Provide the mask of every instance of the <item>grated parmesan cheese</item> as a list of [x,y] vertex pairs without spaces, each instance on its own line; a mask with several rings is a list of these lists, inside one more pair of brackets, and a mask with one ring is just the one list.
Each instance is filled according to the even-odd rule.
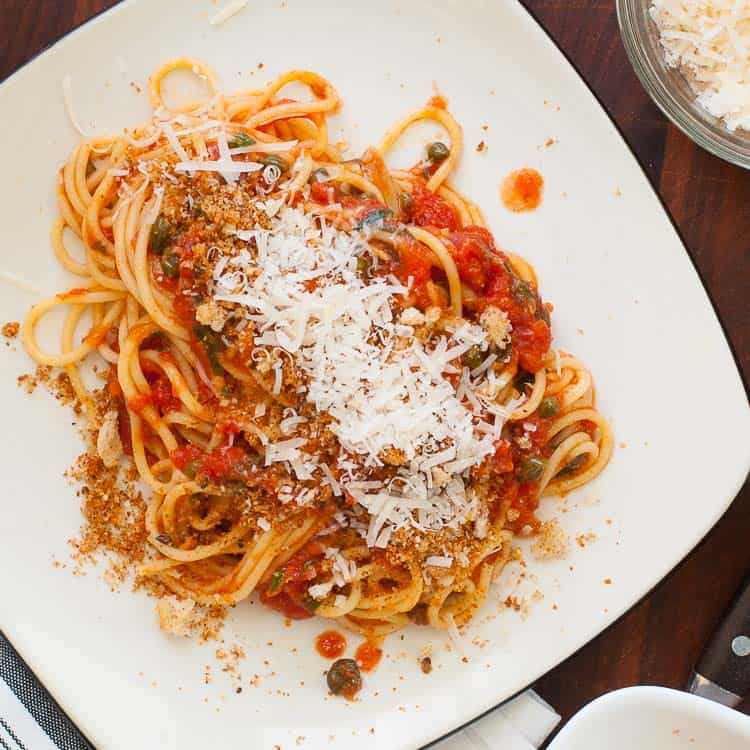
[[742,0],[652,0],[650,14],[658,28],[666,64],[672,68],[679,68],[694,90],[699,104],[715,117],[722,119],[729,130],[750,129],[750,4]]
[[0,269],[0,281],[3,281],[9,285],[21,290],[38,296],[42,295],[41,290],[33,284],[14,273]]
[[67,73],[63,78],[62,82],[64,103],[70,121],[74,128],[84,137],[92,137],[93,133],[87,131],[81,126],[74,109],[72,89],[72,77]]
[[213,16],[209,20],[210,25],[215,26],[223,24],[225,22],[245,8],[248,3],[248,0],[234,0],[222,8]]
[[[298,452],[305,440],[288,440],[266,446],[265,462],[288,461],[299,478],[314,467],[336,494],[346,491],[370,516],[362,532],[369,547],[386,547],[394,529],[410,526],[424,531],[458,527],[476,512],[476,499],[468,498],[465,483],[469,472],[495,451],[494,442],[517,403],[502,406],[494,401],[500,388],[489,365],[474,372],[460,366],[460,357],[473,346],[488,348],[488,333],[480,326],[459,319],[445,335],[431,337],[429,347],[404,331],[404,326],[394,318],[393,304],[408,291],[395,277],[374,277],[367,284],[357,272],[357,258],[370,251],[365,233],[344,232],[298,209],[284,206],[272,217],[270,226],[234,232],[237,240],[248,245],[218,262],[212,273],[214,301],[240,306],[256,328],[256,352],[280,349],[292,356],[294,366],[308,377],[306,400],[334,420],[330,428],[346,453],[357,455],[365,467],[383,466],[383,456],[399,454],[404,467],[392,482],[355,482],[351,476],[355,464],[340,461],[338,479],[312,455]],[[283,384],[280,361],[275,360],[273,394],[279,394]],[[446,375],[462,373],[461,385],[457,392]],[[433,482],[433,469],[442,467],[441,482]]]

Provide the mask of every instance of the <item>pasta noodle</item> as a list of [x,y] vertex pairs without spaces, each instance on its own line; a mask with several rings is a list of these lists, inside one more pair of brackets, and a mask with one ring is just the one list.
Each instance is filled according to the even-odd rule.
[[[448,182],[462,153],[462,129],[446,109],[433,103],[403,118],[358,159],[348,160],[329,139],[327,117],[341,105],[333,85],[313,72],[291,71],[261,89],[225,95],[210,68],[187,56],[167,63],[151,76],[149,91],[155,118],[132,132],[87,139],[73,150],[61,171],[52,243],[58,263],[81,279],[80,285],[32,307],[23,327],[23,344],[37,363],[64,369],[96,432],[100,459],[111,466],[128,453],[150,495],[145,521],[153,555],[139,567],[139,575],[159,581],[176,596],[207,605],[232,606],[257,591],[261,601],[293,618],[316,614],[369,636],[379,637],[414,622],[449,630],[467,623],[485,599],[492,580],[509,560],[514,535],[534,535],[541,527],[534,511],[543,495],[567,492],[594,479],[606,466],[612,447],[612,431],[596,407],[592,375],[572,354],[551,351],[549,308],[541,301],[533,268],[525,260],[496,248],[479,209]],[[425,158],[411,169],[391,170],[385,160],[411,123],[432,120],[446,130],[450,142],[430,144]],[[164,102],[161,83],[175,69],[189,69],[205,81],[211,97],[170,111]],[[45,352],[37,338],[37,323],[57,307],[66,309],[58,352]],[[98,353],[109,370],[108,386],[89,391],[79,369]],[[68,231],[85,246],[85,260],[75,260],[66,246]],[[311,96],[303,101],[283,97],[290,82],[305,86]],[[80,341],[75,332],[88,314],[92,323]]]

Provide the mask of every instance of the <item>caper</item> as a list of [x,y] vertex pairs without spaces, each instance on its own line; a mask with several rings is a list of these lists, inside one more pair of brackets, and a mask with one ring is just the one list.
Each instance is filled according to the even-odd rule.
[[535,481],[542,477],[546,464],[545,459],[535,456],[528,456],[522,460],[519,475],[520,481],[525,482]]
[[535,381],[535,375],[536,374],[532,373],[525,372],[519,376],[515,380],[515,387],[518,392],[524,394],[526,386],[532,387]]
[[539,416],[543,418],[550,418],[556,416],[559,411],[559,401],[554,397],[548,397],[543,399],[539,407]]
[[150,236],[150,246],[152,251],[156,254],[161,254],[171,241],[171,227],[169,223],[163,215],[159,214],[151,227]]
[[472,370],[480,366],[486,357],[486,353],[482,351],[479,345],[474,345],[462,355],[462,364]]
[[327,674],[327,683],[330,690],[333,694],[338,695],[352,696],[361,688],[362,680],[359,668],[355,660],[347,658],[343,658],[335,661],[331,666]]
[[314,612],[320,606],[321,602],[315,599],[307,593],[304,593],[302,600],[302,606],[309,612]]
[[450,154],[449,148],[442,142],[437,141],[428,145],[427,152],[428,157],[433,164],[439,164],[446,160]]
[[369,266],[367,259],[363,256],[359,256],[357,259],[357,267],[356,265],[358,275],[362,276],[366,274]]
[[242,131],[235,134],[228,143],[230,148],[238,148],[251,146],[255,144],[255,140],[248,134]]
[[179,257],[173,253],[172,254],[166,255],[161,258],[161,267],[164,274],[169,278],[174,279],[179,275]]
[[271,154],[264,157],[259,162],[265,166],[274,166],[278,168],[282,174],[286,172],[289,168],[288,164],[285,159],[275,154]]

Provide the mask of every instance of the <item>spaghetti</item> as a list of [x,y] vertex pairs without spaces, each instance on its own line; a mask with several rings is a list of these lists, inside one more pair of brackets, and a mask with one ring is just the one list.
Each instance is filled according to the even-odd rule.
[[[513,535],[534,535],[541,526],[534,512],[542,495],[565,493],[590,481],[606,466],[612,447],[611,429],[596,408],[592,375],[574,355],[551,351],[550,307],[541,301],[533,268],[519,257],[497,249],[479,208],[448,182],[461,155],[462,129],[445,108],[431,104],[405,117],[359,159],[346,159],[329,139],[327,119],[341,104],[332,84],[313,72],[292,71],[261,89],[225,96],[212,72],[198,60],[181,58],[163,66],[151,76],[149,91],[155,118],[132,132],[84,140],[61,168],[57,193],[61,214],[51,233],[56,258],[81,284],[32,308],[22,330],[26,350],[40,364],[63,368],[87,413],[101,463],[116,467],[127,453],[150,495],[145,521],[153,555],[137,569],[140,576],[158,580],[180,601],[231,607],[256,592],[262,602],[292,618],[320,615],[369,636],[382,636],[413,622],[455,631],[472,617],[510,555]],[[444,127],[449,143],[430,143],[424,160],[409,170],[391,170],[384,159],[411,124],[423,119]],[[208,101],[169,111],[162,96],[163,77],[181,67],[200,75],[212,93]],[[37,322],[55,308],[66,308],[58,354],[44,352],[36,337]],[[107,363],[108,385],[96,391],[85,387],[80,368],[94,356]],[[65,245],[68,231],[81,238],[86,258],[75,260]],[[311,96],[303,102],[281,96],[289,83],[305,85]],[[81,339],[76,332],[87,314],[91,323]]]

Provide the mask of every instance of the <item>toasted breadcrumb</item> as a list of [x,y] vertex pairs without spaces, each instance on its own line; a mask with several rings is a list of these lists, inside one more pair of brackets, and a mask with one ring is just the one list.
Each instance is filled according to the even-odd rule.
[[503,349],[510,343],[512,327],[511,323],[506,312],[490,304],[481,316],[480,323],[492,341],[499,349]]
[[228,312],[213,300],[210,300],[196,307],[196,319],[199,323],[209,326],[214,332],[218,332],[222,331],[228,317]]
[[97,452],[106,467],[111,468],[117,465],[124,452],[118,429],[118,416],[117,411],[111,410],[105,414],[104,418],[98,432],[96,443]]
[[168,596],[159,600],[156,605],[156,609],[161,629],[165,632],[180,637],[190,636],[191,628],[196,623],[195,602],[191,599],[181,600],[174,596]]
[[560,525],[557,519],[542,523],[536,540],[531,547],[531,552],[534,557],[538,559],[561,559],[567,554],[569,541],[567,534]]
[[14,338],[17,336],[20,329],[20,324],[17,322],[6,322],[2,327],[2,335],[7,338]]

